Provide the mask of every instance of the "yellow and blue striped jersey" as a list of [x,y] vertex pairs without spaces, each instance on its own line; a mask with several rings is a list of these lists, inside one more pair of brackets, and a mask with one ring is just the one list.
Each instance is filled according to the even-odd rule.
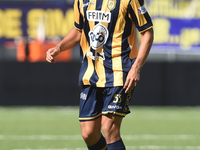
[[82,31],[82,35],[80,43],[81,59],[81,67],[79,77],[79,85],[90,85],[98,87],[105,87],[122,86],[124,85],[127,74],[131,67],[136,57],[138,52],[135,31],[135,26],[139,32],[143,32],[153,27],[151,19],[147,11],[144,6],[144,0],[75,0],[74,5],[74,16],[75,22],[74,24],[77,29]]

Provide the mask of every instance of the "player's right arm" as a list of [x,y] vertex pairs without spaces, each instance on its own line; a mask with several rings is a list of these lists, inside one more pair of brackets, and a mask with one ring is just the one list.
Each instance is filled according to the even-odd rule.
[[54,57],[55,57],[61,53],[63,51],[70,49],[74,47],[80,42],[81,38],[81,34],[82,34],[81,30],[79,30],[74,27],[73,27],[69,33],[67,34],[65,38],[54,47],[49,49],[46,53],[46,61],[50,63],[54,63]]

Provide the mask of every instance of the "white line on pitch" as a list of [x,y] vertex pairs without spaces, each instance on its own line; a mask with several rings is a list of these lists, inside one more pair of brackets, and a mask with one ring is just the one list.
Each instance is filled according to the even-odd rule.
[[[0,140],[82,140],[82,139],[81,135],[0,135]],[[148,134],[150,135],[122,135],[122,138],[125,140],[189,140],[200,139],[200,135],[154,135]]]
[[0,135],[0,140],[82,140],[82,137],[79,135]]
[[155,135],[147,134],[145,135],[125,135],[123,136],[122,134],[122,138],[128,140],[183,140],[196,139],[200,139],[200,135]]

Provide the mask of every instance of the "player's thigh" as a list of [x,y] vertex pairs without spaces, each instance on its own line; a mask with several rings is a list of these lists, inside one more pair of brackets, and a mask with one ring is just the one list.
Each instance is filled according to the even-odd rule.
[[80,124],[82,132],[82,136],[88,146],[91,146],[98,142],[101,137],[101,117],[98,118],[94,120],[88,121],[84,121],[80,122]]
[[80,124],[82,132],[82,134],[87,134],[84,136],[88,136],[93,134],[100,133],[101,129],[101,117],[98,118],[94,120],[86,121],[81,121]]
[[103,115],[102,118],[102,122],[101,120],[102,126],[109,127],[109,128],[113,127],[113,124],[115,128],[116,127],[120,128],[123,117],[111,114],[107,114],[109,115]]
[[107,114],[109,115],[103,115],[102,118],[102,130],[106,139],[107,143],[112,143],[119,140],[121,138],[120,135],[120,129],[123,118],[123,117],[111,114]]

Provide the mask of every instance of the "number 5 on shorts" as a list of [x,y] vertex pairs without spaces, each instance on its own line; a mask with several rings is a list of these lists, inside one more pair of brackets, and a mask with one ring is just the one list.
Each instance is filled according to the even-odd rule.
[[115,94],[114,97],[113,103],[121,103],[122,99],[121,101],[121,96],[123,95],[120,94]]

